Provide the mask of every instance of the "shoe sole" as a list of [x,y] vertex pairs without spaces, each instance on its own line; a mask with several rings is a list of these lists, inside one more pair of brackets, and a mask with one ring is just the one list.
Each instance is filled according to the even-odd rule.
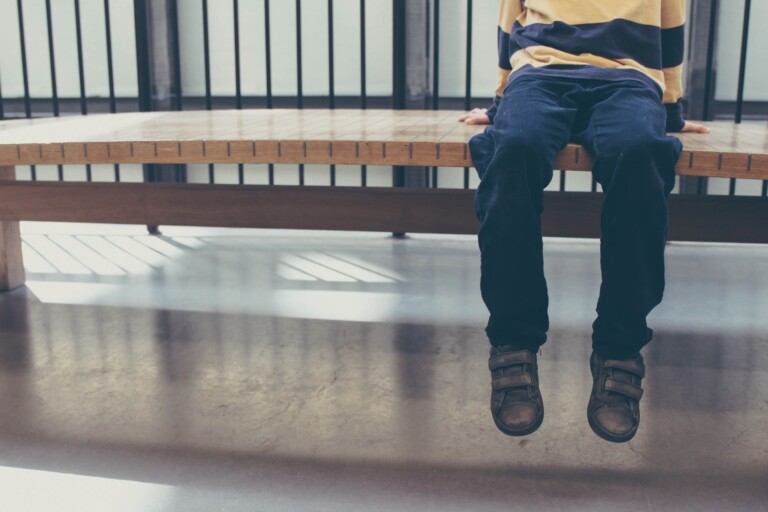
[[544,411],[542,410],[538,418],[530,425],[522,429],[512,429],[501,423],[494,416],[493,419],[495,424],[500,431],[508,436],[519,437],[529,435],[539,429],[543,422],[544,416]]
[[622,435],[616,435],[606,432],[599,427],[593,420],[591,416],[588,413],[587,416],[589,425],[594,433],[599,437],[607,441],[615,443],[624,443],[630,441],[635,435],[638,429],[637,425],[633,430],[626,434]]

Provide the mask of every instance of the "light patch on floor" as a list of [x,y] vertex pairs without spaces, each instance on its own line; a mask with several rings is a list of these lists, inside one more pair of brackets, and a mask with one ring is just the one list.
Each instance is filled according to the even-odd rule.
[[11,512],[40,512],[45,511],[70,512],[164,512],[174,503],[175,488],[171,486],[61,473],[5,467],[0,467],[0,510]]

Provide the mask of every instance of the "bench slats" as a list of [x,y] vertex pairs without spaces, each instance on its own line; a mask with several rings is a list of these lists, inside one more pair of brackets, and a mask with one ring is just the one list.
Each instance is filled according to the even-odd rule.
[[[0,165],[132,163],[282,163],[472,167],[467,141],[485,128],[456,123],[460,111],[322,110],[261,110],[221,111],[201,111],[110,114],[10,121],[0,122]],[[685,149],[677,168],[678,175],[768,179],[768,126],[764,123],[710,122],[710,135],[681,134]],[[592,163],[584,148],[569,144],[554,160],[555,169],[589,171]]]

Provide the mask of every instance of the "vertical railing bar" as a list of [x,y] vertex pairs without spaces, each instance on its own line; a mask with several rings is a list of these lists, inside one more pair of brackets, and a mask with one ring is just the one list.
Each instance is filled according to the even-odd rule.
[[393,83],[392,108],[396,110],[401,110],[406,109],[406,62],[407,58],[406,47],[406,39],[407,37],[405,25],[407,18],[405,0],[393,0],[393,73]]
[[[22,67],[24,94],[25,115],[28,119],[32,117],[31,99],[29,89],[29,85],[25,39],[22,0],[17,0],[18,12],[18,16],[20,36],[20,43]],[[31,178],[35,182],[37,178],[36,165],[30,166]]]
[[744,99],[745,79],[746,63],[749,29],[751,6],[751,0],[745,0],[744,9],[744,13],[741,44],[739,72],[738,78],[737,99],[735,122],[738,124],[742,122],[743,106]]
[[560,192],[564,192],[566,189],[566,171],[564,170],[560,170],[559,189]]
[[714,78],[713,76],[715,35],[717,26],[717,9],[718,7],[717,0],[711,0],[707,48],[704,95],[703,120],[711,120],[711,101]]
[[[406,0],[392,0],[392,17],[393,21],[392,30],[393,37],[392,56],[392,110],[405,110],[407,106],[407,63],[408,59],[407,48],[407,5]],[[392,166],[392,187],[399,188],[406,186],[406,166]],[[405,232],[393,232],[393,238],[401,238],[405,237]]]
[[181,76],[180,41],[178,18],[178,5],[177,0],[169,0],[169,17],[173,49],[172,47],[174,68],[173,77],[173,95],[172,107],[177,111],[183,110],[183,96]]
[[[407,17],[405,0],[394,0],[392,4],[393,8],[393,56],[392,63],[393,67],[392,72],[393,77],[392,98],[392,108],[395,110],[405,110],[407,101],[406,92],[407,83],[406,80],[406,64],[407,60],[406,45],[407,34],[405,25]],[[392,179],[393,187],[405,187],[405,166],[393,166]]]
[[109,97],[110,113],[116,113],[116,101],[114,76],[113,55],[112,48],[111,25],[109,0],[104,0],[105,24],[106,40],[107,62]]
[[273,108],[272,101],[272,72],[271,57],[270,10],[270,0],[264,0],[265,30],[264,32],[265,36],[266,78],[266,108],[269,109]]
[[[208,15],[208,0],[202,0],[203,15],[204,59],[204,63],[206,106],[206,110],[212,110],[211,77],[210,48],[209,22]],[[208,178],[209,184],[215,184],[215,171],[214,164],[210,163],[208,165]]]
[[[53,29],[51,7],[50,0],[46,0],[45,4],[46,10],[46,18],[50,66],[51,80],[52,103],[53,109],[53,116],[58,117],[60,113],[56,70],[55,47],[53,36]],[[58,180],[63,181],[64,177],[62,164],[57,165]]]
[[[471,107],[471,82],[472,76],[471,72],[472,62],[472,35],[473,13],[473,0],[467,0],[467,20],[466,31],[467,35],[466,48],[466,59],[465,82],[465,110],[469,111]],[[469,167],[464,167],[464,188],[469,189]]]
[[[76,33],[76,43],[78,58],[78,72],[80,96],[80,107],[81,115],[87,115],[88,111],[85,82],[84,59],[82,39],[82,26],[80,10],[80,0],[74,0]],[[86,164],[86,181],[92,181],[92,169],[91,164]]]
[[134,14],[137,76],[138,98],[138,112],[148,112],[153,110],[151,70],[148,25],[147,0],[134,0]]
[[[328,18],[328,54],[329,76],[329,109],[335,109],[335,92],[334,81],[335,77],[334,68],[334,33],[333,10],[333,0],[328,0],[327,4],[328,8],[327,16]],[[331,164],[329,168],[330,178],[330,186],[336,186],[336,164]]]
[[1,80],[0,81],[0,120],[4,120],[5,119],[4,106],[4,100],[3,100]]
[[211,79],[210,48],[209,28],[208,9],[208,0],[202,0],[203,14],[203,20],[204,56],[204,81],[205,79],[206,110],[212,110]]
[[53,115],[55,117],[59,116],[59,101],[57,87],[57,80],[55,60],[55,47],[53,37],[53,31],[51,7],[50,0],[45,0],[48,41],[49,57],[50,62],[51,84],[52,97]]
[[[434,0],[434,12],[432,20],[433,33],[432,34],[432,110],[438,110],[440,107],[440,0]],[[438,166],[432,167],[432,188],[438,188]]]
[[[152,60],[150,43],[151,25],[150,21],[149,4],[150,0],[133,0],[136,61],[136,73],[138,93],[138,112],[150,112],[156,109],[157,105],[153,100]],[[158,166],[154,164],[142,164],[144,182],[151,183],[162,181],[162,177],[159,172]],[[159,226],[150,224],[146,226],[149,234],[154,235],[160,234]]]
[[234,40],[235,78],[236,100],[236,107],[238,110],[242,109],[242,88],[241,79],[240,44],[239,15],[239,0],[233,0],[233,4],[234,18],[233,22],[234,30]]
[[302,34],[301,11],[301,0],[296,0],[295,4],[296,12],[296,53],[297,75],[297,108],[302,109],[303,107],[303,75],[302,70],[303,66],[302,57]]
[[439,69],[440,47],[440,43],[439,39],[440,35],[439,25],[440,9],[440,0],[434,0],[433,34],[433,62],[432,105],[433,110],[439,110]]
[[[270,7],[270,0],[264,0],[265,32],[266,76],[266,108],[270,110],[273,106],[272,89],[272,71],[271,60]],[[274,185],[274,164],[270,163],[268,166],[268,182],[270,185]]]
[[[367,107],[367,69],[367,61],[366,54],[367,50],[366,39],[366,19],[365,0],[360,0],[360,58],[361,74],[360,78],[361,96],[361,108],[365,110]],[[360,169],[361,175],[361,186],[367,186],[367,166],[362,164]]]
[[[738,124],[742,123],[745,82],[746,63],[751,7],[751,0],[745,0],[740,55],[738,82],[737,91],[737,100],[735,118],[735,123]],[[731,178],[729,186],[729,195],[735,195],[736,183],[736,178]]]
[[[440,24],[440,0],[434,0],[433,27],[432,63],[433,67],[432,94],[432,110],[439,110],[439,70],[440,48],[440,32],[439,28]],[[432,166],[432,184],[433,188],[438,188],[438,166]]]
[[[702,119],[707,121],[712,119],[712,102],[714,83],[713,68],[714,70],[714,59],[715,41],[717,25],[717,15],[718,5],[717,0],[711,0],[710,6],[706,60],[705,73],[704,102],[702,114]],[[707,178],[703,177],[698,177],[696,181],[697,195],[704,195],[708,182]]]
[[366,8],[365,10],[366,0],[360,0],[360,22],[361,26],[360,41],[361,49],[360,53],[361,63],[361,108],[366,110],[367,106],[367,63],[366,26]]
[[[233,22],[234,30],[235,74],[236,98],[236,109],[241,110],[243,106],[242,97],[241,70],[240,55],[240,41],[239,18],[239,0],[233,0],[233,4],[234,18]],[[244,163],[238,163],[238,182],[240,185],[244,184]]]
[[[168,10],[167,14],[171,35],[173,71],[172,76],[172,95],[171,108],[176,111],[181,111],[183,108],[183,94],[182,85],[179,26],[178,21],[178,4],[177,0],[168,0]],[[187,182],[186,171],[186,165],[182,164],[176,164],[174,174],[174,181],[179,182]]]
[[85,86],[84,65],[82,37],[82,31],[80,11],[80,0],[74,0],[76,29],[76,40],[78,59],[78,72],[79,82],[81,115],[86,115],[88,110],[87,103]]
[[329,109],[335,109],[335,85],[334,52],[334,39],[333,0],[328,0],[328,36],[329,48],[328,53],[329,75]]
[[473,9],[473,0],[467,0],[467,16],[466,35],[467,33],[466,50],[465,77],[465,102],[464,106],[467,111],[471,108],[471,84],[472,74],[471,70],[472,64],[472,39]]
[[31,99],[29,89],[29,82],[27,61],[26,48],[22,0],[17,0],[18,16],[19,28],[22,71],[24,94],[24,98],[25,114],[27,118],[32,117]]
[[[113,53],[112,50],[111,23],[110,9],[109,0],[104,0],[105,25],[106,41],[107,63],[110,113],[116,113],[116,100],[114,78]],[[114,164],[114,178],[116,182],[120,182],[121,180],[119,164]]]
[[[303,71],[302,48],[302,34],[301,11],[301,0],[296,0],[295,4],[296,16],[296,54],[297,76],[297,108],[302,110],[304,105],[303,98]],[[303,186],[305,182],[305,178],[304,174],[305,169],[303,164],[298,164],[299,185]]]

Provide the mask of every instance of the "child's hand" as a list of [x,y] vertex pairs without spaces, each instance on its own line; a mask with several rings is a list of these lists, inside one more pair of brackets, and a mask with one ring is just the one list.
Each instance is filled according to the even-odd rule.
[[703,125],[695,123],[689,121],[685,121],[685,124],[681,131],[683,133],[701,133],[703,134],[710,133],[710,129]]
[[486,125],[491,124],[491,120],[486,114],[487,109],[483,109],[475,108],[470,112],[462,116],[457,120],[460,122],[471,125]]

